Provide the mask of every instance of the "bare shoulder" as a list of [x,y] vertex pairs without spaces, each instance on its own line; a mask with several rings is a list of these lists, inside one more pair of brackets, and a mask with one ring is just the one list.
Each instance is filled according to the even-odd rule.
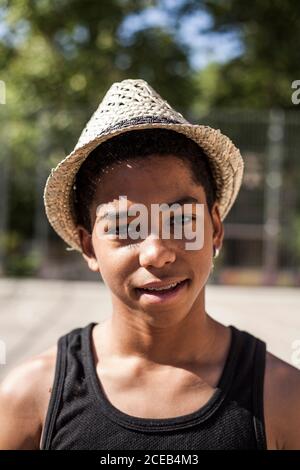
[[42,431],[51,393],[54,378],[57,350],[57,345],[54,345],[41,353],[24,360],[11,370],[0,384],[0,412],[2,424],[0,430],[0,450],[39,449]]
[[300,449],[300,370],[291,365],[272,354],[267,351],[264,391],[264,402],[266,429],[268,444],[268,448],[277,449]]

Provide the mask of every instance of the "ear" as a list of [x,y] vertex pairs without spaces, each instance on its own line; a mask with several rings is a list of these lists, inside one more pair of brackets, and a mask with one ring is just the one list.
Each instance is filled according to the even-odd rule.
[[95,255],[95,254],[92,242],[92,234],[89,233],[86,228],[81,225],[78,225],[77,228],[80,240],[81,247],[82,251],[82,255],[85,260],[87,263],[90,270],[94,272],[100,272],[100,270],[97,259]]
[[221,218],[219,210],[219,206],[217,202],[215,202],[212,208],[211,215],[212,222],[213,226],[213,245],[220,250],[222,246],[223,242],[224,234],[224,227]]

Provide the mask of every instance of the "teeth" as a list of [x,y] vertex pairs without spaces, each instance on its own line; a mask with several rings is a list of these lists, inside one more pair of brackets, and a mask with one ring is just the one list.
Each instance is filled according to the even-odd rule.
[[166,290],[176,286],[176,285],[180,283],[178,282],[171,284],[167,286],[159,288],[150,287],[145,289],[146,290],[152,290],[157,291]]

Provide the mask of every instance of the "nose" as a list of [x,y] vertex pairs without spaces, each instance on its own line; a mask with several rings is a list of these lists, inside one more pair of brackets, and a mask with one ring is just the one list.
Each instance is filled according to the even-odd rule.
[[170,240],[163,240],[160,238],[156,238],[152,235],[149,235],[140,245],[140,253],[139,257],[140,265],[145,268],[150,266],[158,268],[162,267],[166,264],[172,263],[176,260],[176,255],[170,244]]

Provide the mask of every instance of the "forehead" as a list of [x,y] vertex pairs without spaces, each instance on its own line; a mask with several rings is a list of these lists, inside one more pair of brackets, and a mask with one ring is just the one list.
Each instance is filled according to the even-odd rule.
[[125,210],[122,203],[122,210],[119,203],[122,196],[126,196],[126,202],[128,208],[133,204],[142,204],[149,207],[153,204],[158,204],[165,203],[171,205],[173,202],[184,199],[197,200],[197,202],[206,204],[206,196],[203,187],[195,182],[192,177],[192,172],[189,166],[188,162],[183,161],[176,156],[170,155],[157,155],[139,159],[128,159],[110,167],[102,174],[98,181],[94,198],[90,208],[91,219],[93,225],[98,215],[105,213],[113,207],[119,211]]
[[146,202],[149,198],[149,202],[156,198],[160,199],[163,195],[167,198],[177,192],[185,192],[188,187],[200,187],[194,182],[192,171],[188,162],[184,161],[179,157],[172,155],[153,155],[135,159],[127,159],[117,164],[113,164],[102,173],[97,184],[95,195],[95,200],[99,203],[104,202],[108,199],[112,200],[119,197],[119,195],[125,194],[130,198],[137,199],[141,202]]

